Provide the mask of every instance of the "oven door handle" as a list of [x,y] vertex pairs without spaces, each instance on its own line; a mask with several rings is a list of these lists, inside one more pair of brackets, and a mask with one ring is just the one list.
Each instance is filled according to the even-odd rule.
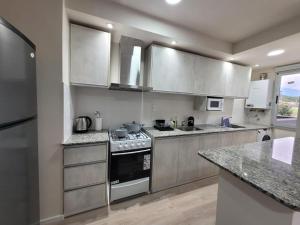
[[148,149],[144,150],[130,152],[118,153],[112,153],[112,156],[124,155],[135,154],[144,152],[148,152],[152,150],[151,149]]

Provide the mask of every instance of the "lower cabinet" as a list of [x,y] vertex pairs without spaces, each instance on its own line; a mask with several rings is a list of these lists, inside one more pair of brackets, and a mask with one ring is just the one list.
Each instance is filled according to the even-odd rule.
[[97,185],[79,189],[74,190],[65,192],[64,195],[64,215],[67,216],[76,214],[81,212],[86,211],[106,205],[106,184],[100,184],[102,185]]
[[236,131],[234,132],[230,132],[206,134],[165,138],[154,139],[153,156],[152,184],[151,188],[152,192],[156,192],[176,186],[197,180],[210,177],[217,175],[219,171],[218,167],[198,155],[198,150],[206,150],[238,144],[248,143],[256,141],[256,131]]
[[177,177],[178,157],[179,149],[178,144],[180,144],[180,140],[177,138],[168,138],[166,139],[161,139],[155,140],[155,149],[153,153],[154,160],[153,158],[152,177],[152,191],[157,191],[165,189],[176,186],[177,182]]
[[107,205],[107,196],[106,192],[107,178],[107,143],[94,145],[81,145],[69,147],[65,147],[64,152],[64,215],[68,216]]

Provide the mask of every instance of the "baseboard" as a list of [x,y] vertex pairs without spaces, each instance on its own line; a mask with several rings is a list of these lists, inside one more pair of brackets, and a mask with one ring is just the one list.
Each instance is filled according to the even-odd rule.
[[40,220],[40,225],[48,225],[59,222],[63,220],[64,220],[64,215],[57,215],[52,217],[51,217]]

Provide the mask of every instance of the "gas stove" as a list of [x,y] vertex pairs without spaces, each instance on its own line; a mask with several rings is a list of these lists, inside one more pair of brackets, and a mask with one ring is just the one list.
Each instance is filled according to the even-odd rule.
[[116,135],[114,131],[111,131],[110,134],[110,150],[111,152],[122,151],[127,151],[131,150],[147,148],[151,148],[151,139],[146,133],[142,132],[135,133],[133,134],[129,134],[125,137],[124,138],[120,138]]

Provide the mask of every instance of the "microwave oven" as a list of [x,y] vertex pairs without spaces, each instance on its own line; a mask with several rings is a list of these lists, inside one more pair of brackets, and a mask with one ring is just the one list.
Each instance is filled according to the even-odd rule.
[[206,107],[207,111],[223,111],[224,100],[223,98],[215,97],[207,97],[207,105]]

